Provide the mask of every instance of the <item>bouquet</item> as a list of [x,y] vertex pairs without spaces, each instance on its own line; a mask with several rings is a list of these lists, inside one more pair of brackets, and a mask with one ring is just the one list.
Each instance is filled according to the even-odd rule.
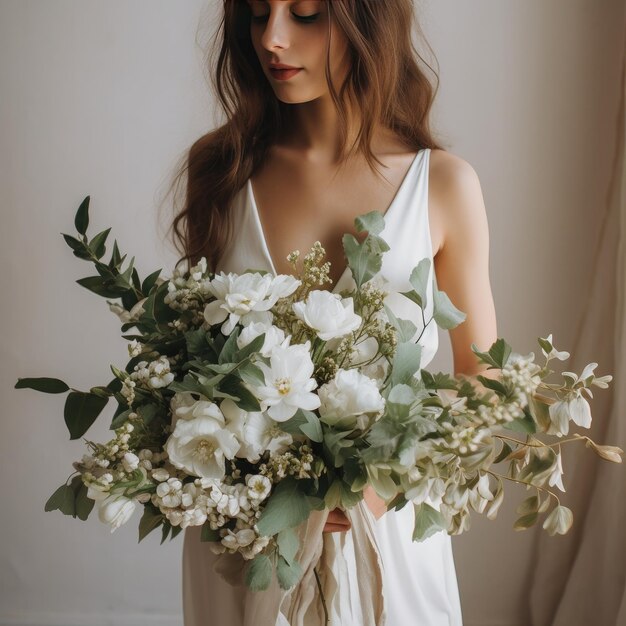
[[[299,251],[288,256],[294,275],[278,275],[250,269],[241,274],[207,271],[206,259],[163,280],[158,269],[141,281],[132,258],[126,267],[115,240],[109,262],[103,261],[109,229],[87,238],[89,196],[74,215],[78,237],[62,235],[76,257],[93,263],[97,273],[76,282],[104,298],[120,319],[130,359],[123,369],[111,365],[113,380],[83,392],[56,378],[20,378],[15,387],[67,395],[63,414],[71,439],[82,438],[113,397],[117,405],[110,427],[114,434],[106,444],[85,440],[90,452],[72,464],[75,471],[49,498],[44,508],[86,520],[95,505],[100,519],[114,531],[131,518],[139,503],[144,507],[139,523],[139,541],[159,526],[162,530],[162,543],[190,525],[202,526],[201,536],[215,552],[240,553],[246,562],[245,581],[252,590],[267,589],[275,572],[281,589],[291,589],[302,576],[297,529],[314,510],[352,507],[361,500],[367,483],[393,508],[415,507],[414,541],[420,541],[440,530],[456,535],[469,529],[471,510],[494,520],[503,500],[505,479],[526,485],[531,494],[520,503],[515,530],[529,529],[544,514],[543,528],[551,534],[568,532],[574,517],[550,486],[563,491],[561,444],[582,440],[603,459],[621,464],[623,451],[570,430],[570,424],[590,428],[592,387],[607,388],[611,375],[595,376],[596,363],[589,363],[580,375],[563,370],[557,382],[548,382],[551,360],[566,360],[570,354],[556,349],[551,334],[538,340],[544,362],[536,363],[534,353],[522,356],[500,338],[484,353],[471,344],[478,360],[498,376],[453,376],[421,370],[418,329],[412,321],[397,318],[385,302],[385,282],[379,273],[388,244],[379,236],[385,221],[377,210],[355,218],[357,232],[368,232],[362,242],[346,233],[342,242],[356,288],[335,293],[322,288],[330,280],[322,246],[317,241],[298,269]],[[466,318],[434,285],[433,317],[424,321],[450,330]],[[425,311],[430,259],[424,258],[410,273],[411,290],[403,293]],[[428,503],[433,497],[441,500],[439,510]]]

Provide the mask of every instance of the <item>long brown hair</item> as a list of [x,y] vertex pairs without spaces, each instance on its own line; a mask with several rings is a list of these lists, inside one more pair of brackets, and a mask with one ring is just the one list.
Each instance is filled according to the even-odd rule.
[[[213,65],[214,49],[209,51],[206,65],[212,69],[208,75],[228,121],[194,141],[175,175],[170,190],[186,181],[182,204],[169,228],[176,248],[182,255],[176,265],[186,261],[191,267],[204,255],[210,269],[214,272],[233,235],[233,225],[229,208],[235,196],[262,161],[288,120],[289,108],[276,97],[263,72],[250,37],[250,9],[246,0],[223,0],[223,13],[215,41],[221,44],[217,63]],[[390,129],[406,144],[416,151],[425,148],[441,148],[430,135],[429,114],[436,92],[419,65],[418,59],[433,71],[438,83],[437,73],[424,61],[413,44],[412,33],[414,29],[423,37],[410,0],[327,0],[329,13],[346,35],[352,67],[337,94],[330,78],[328,47],[326,59],[326,80],[340,120],[340,161],[345,161],[351,152],[346,152],[348,113],[346,101],[357,107],[362,119],[355,149],[362,152],[371,168],[377,172],[373,162],[379,162],[370,148],[372,132],[378,124]]]

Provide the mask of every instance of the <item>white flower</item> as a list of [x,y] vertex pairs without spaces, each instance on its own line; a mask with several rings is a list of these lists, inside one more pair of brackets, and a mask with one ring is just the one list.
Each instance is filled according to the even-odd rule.
[[101,522],[111,524],[111,533],[129,520],[135,509],[136,505],[135,501],[126,497],[120,493],[113,493],[103,500],[99,501],[99,506],[98,515]]
[[285,338],[285,334],[283,330],[271,324],[269,325],[259,322],[253,322],[244,327],[237,339],[237,346],[241,349],[253,341],[258,336],[265,333],[264,343],[259,351],[264,357],[269,357],[273,347],[283,342]]
[[233,550],[237,550],[238,548],[247,546],[253,542],[257,536],[254,530],[248,528],[234,532],[230,529],[227,529],[228,534],[220,540],[224,546],[225,545],[227,549]]
[[580,395],[568,401],[570,417],[578,426],[585,428],[590,428],[592,420],[592,417],[589,402]]
[[135,321],[145,312],[143,305],[147,298],[147,296],[137,302],[129,311],[117,303],[112,303],[108,301],[110,310],[118,316],[123,323],[127,323],[131,321]]
[[262,537],[257,537],[253,543],[247,546],[240,548],[239,552],[242,554],[245,559],[252,559],[257,554],[262,551],[263,548],[266,547],[270,540],[270,536],[260,536]]
[[306,300],[293,303],[292,307],[296,316],[311,328],[315,330],[320,339],[326,341],[343,336],[359,328],[363,319],[358,314],[354,313],[352,297],[342,298],[339,294],[323,290],[313,290],[308,293]]
[[264,372],[265,384],[251,389],[259,399],[263,410],[267,410],[268,414],[276,421],[285,421],[292,417],[299,408],[313,410],[319,407],[320,401],[317,395],[311,391],[317,387],[317,381],[312,377],[314,366],[310,354],[310,340],[304,344],[288,345],[292,336],[288,336],[282,345],[273,347],[270,357],[270,367],[260,361],[257,366]]
[[247,422],[245,432],[248,443],[252,449],[256,451],[259,455],[265,451],[269,451],[273,455],[280,454],[288,450],[289,445],[294,442],[292,435],[282,430],[276,420],[261,412],[250,413]]
[[252,474],[246,476],[246,483],[248,490],[248,496],[252,499],[259,501],[264,500],[269,494],[271,490],[271,482],[267,476],[261,475],[250,475]]
[[159,482],[167,481],[169,477],[169,475],[168,471],[163,468],[158,468],[154,470],[153,470],[151,475],[153,479]]
[[566,491],[563,484],[562,479],[563,470],[561,453],[560,450],[557,454],[557,462],[554,467],[549,477],[549,485],[552,486],[556,485],[560,490],[564,492]]
[[240,444],[240,448],[236,454],[237,458],[244,458],[251,462],[255,462],[259,460],[260,456],[264,449],[258,442],[258,438],[249,432],[248,425],[253,416],[262,414],[259,412],[248,412],[242,409],[230,398],[225,398],[220,405],[220,409],[226,419],[226,428],[235,435]]
[[162,483],[157,486],[156,493],[160,499],[161,503],[166,507],[172,508],[180,506],[182,499],[182,482],[178,479],[173,477]]
[[554,348],[552,340],[552,333],[550,333],[546,339],[550,343],[551,347],[551,350],[548,354],[542,347],[542,352],[546,358],[556,358],[560,360],[565,360],[570,357],[570,353],[566,351],[558,351]]
[[177,421],[174,431],[166,441],[165,449],[169,456],[170,462],[176,467],[183,470],[192,475],[211,478],[223,478],[225,471],[225,459],[233,459],[239,448],[239,444],[232,432],[225,428],[224,418],[218,407],[212,402],[198,401],[194,410],[198,412],[198,416],[193,419],[181,419]]
[[[355,365],[369,361],[375,356],[378,351],[378,343],[375,337],[370,336],[353,345],[353,350],[350,359],[350,365]],[[385,378],[388,372],[389,363],[383,355],[379,355],[375,360],[370,363],[358,366],[360,372],[376,381],[377,385],[381,384]]]
[[385,406],[385,402],[375,381],[361,373],[356,369],[347,370],[340,368],[335,374],[334,378],[320,387],[318,392],[321,403],[319,410],[321,421],[338,428],[357,428],[364,430],[374,419],[382,414]]
[[131,452],[126,452],[122,460],[122,464],[126,472],[130,473],[134,470],[139,466],[139,460],[138,456]]
[[546,529],[550,535],[559,534],[566,534],[573,522],[573,516],[572,512],[569,508],[562,505],[557,505],[546,518],[543,524],[543,529]]
[[208,290],[216,299],[208,303],[204,310],[204,317],[207,322],[212,325],[223,323],[221,327],[222,334],[229,335],[237,323],[241,322],[244,326],[253,322],[260,322],[271,323],[272,316],[269,311],[279,299],[291,294],[300,285],[300,281],[288,275],[280,275],[275,277],[268,273],[248,272],[240,275],[221,272],[205,285]]

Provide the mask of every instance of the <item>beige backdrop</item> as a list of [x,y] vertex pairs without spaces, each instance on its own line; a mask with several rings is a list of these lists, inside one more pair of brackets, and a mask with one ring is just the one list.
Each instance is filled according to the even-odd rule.
[[[0,245],[3,341],[0,380],[3,405],[0,440],[2,527],[0,551],[0,625],[63,626],[122,624],[132,626],[182,624],[180,577],[181,537],[160,547],[156,533],[137,545],[138,515],[112,535],[95,517],[86,523],[42,510],[46,499],[72,471],[71,462],[86,451],[81,441],[69,441],[63,421],[63,397],[12,389],[18,376],[57,376],[79,390],[110,381],[109,363],[125,364],[125,343],[118,335],[118,323],[104,301],[73,282],[90,273],[91,266],[74,258],[59,233],[73,233],[73,216],[82,198],[91,194],[91,234],[110,226],[123,251],[136,256],[141,275],[159,267],[170,268],[177,257],[163,236],[168,223],[158,224],[157,207],[175,162],[193,140],[214,124],[212,97],[204,81],[195,32],[207,6],[209,27],[222,2],[158,0],[0,0]],[[480,175],[490,224],[492,285],[498,316],[498,332],[522,353],[537,350],[536,337],[553,332],[557,348],[569,349],[593,278],[591,264],[607,190],[615,142],[621,56],[624,43],[624,4],[622,0],[434,0],[419,2],[423,26],[439,62],[440,82],[434,121],[446,148],[468,160]],[[474,516],[470,533],[452,538],[466,626],[525,626],[530,623],[529,590],[537,575],[531,567],[537,532],[514,533],[515,506],[526,492],[507,483],[507,497],[496,522]],[[451,371],[451,350],[444,336],[431,368]],[[108,414],[87,434],[92,440],[106,440]],[[565,485],[572,472],[565,449]]]

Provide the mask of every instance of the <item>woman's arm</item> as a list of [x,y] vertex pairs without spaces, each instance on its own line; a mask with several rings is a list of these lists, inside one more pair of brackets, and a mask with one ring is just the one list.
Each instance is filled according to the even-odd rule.
[[[430,214],[435,216],[443,231],[443,243],[434,260],[438,288],[446,293],[454,305],[467,315],[465,321],[449,331],[454,361],[454,374],[475,375],[484,371],[488,365],[479,363],[471,348],[472,342],[481,350],[487,350],[497,338],[496,313],[490,284],[489,267],[489,233],[486,211],[479,179],[471,165],[461,158],[441,150],[431,152],[430,190],[429,199],[433,205]],[[484,376],[497,375],[498,370],[489,370]]]
[[[464,374],[472,378],[479,373],[487,377],[496,377],[500,370],[493,369],[485,372],[487,365],[480,363],[471,348],[472,342],[482,351],[487,350],[497,338],[496,318],[489,274],[489,235],[486,211],[479,179],[471,165],[461,158],[442,150],[432,150],[430,157],[429,187],[430,221],[441,229],[443,241],[441,248],[435,254],[434,263],[438,289],[444,291],[455,306],[466,314],[465,321],[449,331],[453,355],[455,375]],[[385,502],[375,492],[369,484],[364,491],[364,500],[377,519],[386,512]]]

